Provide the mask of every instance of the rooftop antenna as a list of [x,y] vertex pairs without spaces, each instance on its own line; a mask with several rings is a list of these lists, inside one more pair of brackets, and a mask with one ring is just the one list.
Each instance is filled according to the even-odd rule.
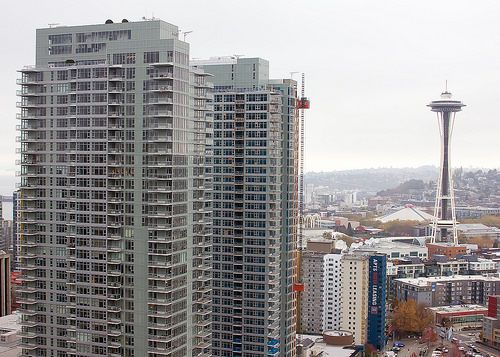
[[153,21],[157,19],[154,17],[154,12],[152,15],[152,18],[148,18],[145,16],[142,17],[142,20],[145,21]]
[[233,54],[233,58],[234,56],[236,59],[240,59],[238,58],[245,56],[243,55],[237,54]]
[[184,33],[183,31],[184,39],[184,43],[186,40],[186,36],[194,31],[185,31]]
[[298,71],[292,71],[294,72],[290,72],[290,79],[293,79],[293,75],[299,73]]
[[57,26],[61,24],[59,23],[50,23],[48,24],[49,28],[52,28]]

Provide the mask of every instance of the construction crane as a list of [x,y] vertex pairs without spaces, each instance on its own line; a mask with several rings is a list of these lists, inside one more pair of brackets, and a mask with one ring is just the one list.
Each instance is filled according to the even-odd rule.
[[297,300],[297,331],[301,333],[300,314],[300,301],[299,297],[300,293],[304,291],[304,285],[302,282],[300,273],[301,259],[301,253],[303,249],[304,210],[305,203],[304,196],[304,176],[305,130],[305,109],[310,109],[310,101],[305,95],[305,74],[302,72],[301,97],[297,100],[296,108],[300,110],[299,133],[300,133],[298,138],[299,142],[299,173],[298,171],[299,179],[298,213],[299,218],[297,253],[296,265],[297,279],[293,289],[298,293]]

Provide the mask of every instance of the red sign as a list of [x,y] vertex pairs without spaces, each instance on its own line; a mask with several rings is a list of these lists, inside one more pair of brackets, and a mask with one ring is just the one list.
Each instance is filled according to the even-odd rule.
[[298,100],[298,109],[309,109],[310,107],[310,101],[306,98],[302,98]]
[[295,283],[294,286],[294,291],[304,291],[304,284],[299,283]]

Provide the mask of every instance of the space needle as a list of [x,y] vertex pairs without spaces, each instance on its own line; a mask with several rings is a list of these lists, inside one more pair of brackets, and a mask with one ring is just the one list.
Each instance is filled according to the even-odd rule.
[[[453,245],[458,245],[458,240],[457,227],[454,198],[452,177],[450,163],[450,142],[456,113],[462,110],[465,105],[461,101],[450,99],[453,97],[447,90],[441,94],[441,98],[432,102],[427,105],[432,111],[437,113],[439,127],[441,139],[441,160],[439,180],[437,187],[436,199],[434,212],[433,235],[431,238],[431,243],[436,243],[436,241],[453,243]],[[448,230],[452,230],[452,236],[448,237]]]

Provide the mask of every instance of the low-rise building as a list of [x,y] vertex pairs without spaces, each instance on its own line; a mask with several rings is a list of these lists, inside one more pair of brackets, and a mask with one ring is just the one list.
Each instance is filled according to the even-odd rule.
[[364,244],[352,244],[350,251],[357,251],[376,252],[387,255],[387,259],[396,259],[408,257],[417,257],[423,259],[428,259],[428,251],[427,247],[416,244],[412,244],[400,241],[396,238],[382,238],[376,239],[372,238],[364,242]]
[[500,295],[493,295],[489,296],[488,303],[487,316],[484,317],[483,328],[483,342],[488,345],[495,347],[500,347]]
[[21,356],[22,349],[20,347],[21,337],[22,333],[21,320],[21,315],[18,311],[13,313],[2,317],[0,317],[0,356],[5,357],[16,357]]
[[435,243],[427,243],[429,258],[431,258],[435,255],[444,255],[449,258],[456,259],[458,253],[463,255],[467,254],[467,249],[465,245],[441,242],[437,242]]
[[498,241],[500,240],[500,229],[496,227],[490,227],[483,224],[477,223],[472,224],[459,224],[457,228],[459,232],[463,234],[466,238],[481,237],[486,237]]
[[396,298],[401,301],[406,301],[413,299],[418,303],[423,303],[429,306],[441,306],[455,304],[486,304],[488,300],[488,296],[500,294],[500,278],[497,273],[483,276],[473,275],[461,275],[417,278],[395,279],[396,289]]
[[500,208],[496,207],[488,207],[472,206],[474,207],[468,206],[456,206],[456,218],[468,218],[472,217],[477,219],[482,217],[484,215],[495,216],[500,217]]
[[434,323],[442,326],[448,323],[453,323],[453,330],[460,330],[465,327],[481,328],[483,324],[483,318],[487,315],[488,309],[483,305],[469,305],[465,304],[463,305],[455,305],[447,306],[429,307],[428,309],[432,314],[434,319]]
[[320,356],[351,357],[360,355],[360,349],[356,349],[352,347],[347,348],[347,346],[351,346],[353,342],[353,338],[352,333],[345,331],[325,331],[325,333],[321,335],[297,335],[297,357],[316,357]]

